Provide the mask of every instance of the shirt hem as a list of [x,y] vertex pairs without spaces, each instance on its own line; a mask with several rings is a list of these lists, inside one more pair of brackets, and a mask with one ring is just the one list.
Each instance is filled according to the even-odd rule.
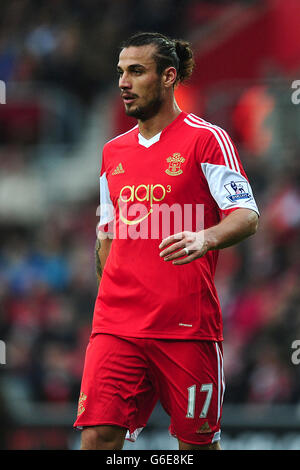
[[175,333],[173,334],[168,334],[160,332],[152,331],[148,333],[142,332],[137,332],[129,334],[123,334],[125,333],[113,330],[96,327],[92,329],[92,334],[100,333],[113,335],[123,337],[138,338],[161,339],[187,340],[195,340],[210,341],[221,342],[225,340],[222,335],[218,336],[198,335],[200,334],[180,335]]

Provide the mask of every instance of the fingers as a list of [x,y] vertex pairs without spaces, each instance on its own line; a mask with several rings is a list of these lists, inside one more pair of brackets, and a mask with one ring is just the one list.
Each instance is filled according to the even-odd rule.
[[183,232],[179,232],[179,233],[172,235],[164,239],[159,246],[160,249],[162,249],[166,247],[172,243],[177,242],[180,240],[182,240],[184,237],[185,236]]
[[[172,265],[173,264],[176,265],[180,265],[189,263],[199,257],[200,253],[197,251],[192,252],[187,255],[186,251],[183,249],[173,254],[169,255],[164,258],[164,261],[168,262],[169,261],[173,261]],[[177,259],[180,258],[182,259]]]
[[[164,250],[160,254],[161,257],[163,257],[164,261],[171,261],[179,259],[177,258],[187,257],[187,243],[193,242],[193,234],[185,232],[179,232],[164,239],[159,246],[159,248]],[[191,249],[191,247],[188,248]]]
[[199,235],[192,232],[188,232],[180,232],[170,236],[164,239],[158,247],[162,250],[159,256],[163,257],[164,261],[172,261],[174,265],[178,265],[187,264],[196,259],[203,256],[207,251],[204,247],[202,238],[196,236]]
[[194,252],[183,258],[176,260],[174,260],[172,264],[175,265],[182,265],[187,264],[200,257],[198,253],[199,252]]
[[183,249],[175,253],[169,255],[165,257],[164,256],[164,261],[171,261],[184,256],[187,256],[187,254],[185,250]]
[[[180,242],[174,243],[170,246],[162,251],[160,254],[161,257],[165,257],[178,250],[184,248],[186,243],[185,240],[181,240]],[[187,253],[183,252],[182,256]]]

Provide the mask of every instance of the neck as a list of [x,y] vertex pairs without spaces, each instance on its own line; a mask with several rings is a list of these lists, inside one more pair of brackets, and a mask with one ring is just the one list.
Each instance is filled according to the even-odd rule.
[[147,139],[149,139],[160,132],[166,127],[175,119],[177,118],[181,111],[177,104],[175,100],[171,104],[165,103],[157,114],[151,118],[145,121],[138,120],[139,130],[140,134]]

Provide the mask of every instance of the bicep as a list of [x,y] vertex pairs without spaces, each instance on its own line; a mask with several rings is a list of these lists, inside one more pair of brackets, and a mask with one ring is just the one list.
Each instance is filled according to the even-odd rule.
[[259,216],[257,212],[252,209],[246,208],[237,208],[231,212],[224,218],[222,222],[225,223],[236,226],[236,230],[241,232],[245,231],[250,234],[256,232],[258,226],[258,222]]

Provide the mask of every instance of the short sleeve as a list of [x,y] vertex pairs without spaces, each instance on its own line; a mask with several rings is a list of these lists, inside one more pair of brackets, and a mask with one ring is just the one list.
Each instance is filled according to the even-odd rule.
[[105,163],[104,155],[103,154],[100,176],[100,200],[99,213],[100,217],[99,222],[97,226],[97,234],[99,238],[104,238],[102,237],[106,235],[110,235],[113,233],[114,207],[111,198],[106,174]]
[[250,183],[243,168],[236,148],[226,131],[217,126],[212,125],[206,127],[207,135],[201,150],[201,167],[209,187],[212,196],[215,200],[222,213],[226,215],[233,210],[240,208],[247,208],[253,210],[259,215],[259,211],[256,203]]

